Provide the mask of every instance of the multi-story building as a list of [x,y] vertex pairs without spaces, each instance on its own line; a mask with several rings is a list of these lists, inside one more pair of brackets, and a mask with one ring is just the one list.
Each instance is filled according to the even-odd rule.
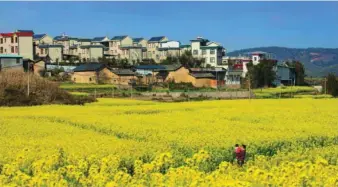
[[116,36],[111,39],[109,43],[109,54],[116,56],[118,59],[122,59],[123,58],[122,56],[126,57],[127,56],[126,52],[128,50],[123,47],[128,47],[133,46],[133,42],[132,38],[126,35],[123,36]]
[[145,39],[143,38],[134,38],[132,39],[133,41],[133,46],[136,46],[147,47],[147,42],[149,42]]
[[159,63],[160,61],[160,51],[157,49],[161,46],[161,42],[169,41],[168,40],[168,38],[164,36],[159,36],[157,37],[153,37],[148,40],[147,49],[147,58],[152,59],[156,62]]
[[81,45],[80,48],[79,59],[84,62],[98,62],[99,58],[102,58],[104,54],[104,46],[102,45]]
[[49,36],[46,34],[34,34],[33,37],[33,43],[34,49],[33,47],[34,53],[34,59],[41,57],[45,56],[43,55],[45,54],[41,54],[41,48],[40,50],[39,45],[44,45],[48,44],[49,45],[53,44],[53,38]]
[[109,38],[106,36],[102,37],[95,37],[91,40],[91,44],[94,45],[98,45],[103,44],[101,45],[107,44],[107,46],[105,45],[107,47],[109,47]]
[[191,48],[193,57],[203,59],[205,59],[205,66],[217,67],[218,65],[222,63],[222,58],[224,55],[224,48],[220,44],[215,42],[211,42],[207,39],[203,39],[202,37],[197,37],[197,39],[191,40]]
[[163,41],[165,42],[161,42],[159,47],[158,49],[160,56],[160,61],[165,59],[170,56],[173,57],[179,57],[180,55],[181,50],[180,46],[180,42],[178,41]]
[[34,32],[30,30],[17,30],[16,32],[10,33],[0,33],[0,54],[14,54],[22,56],[25,59],[33,59],[33,36]]
[[70,53],[70,47],[76,45],[78,41],[77,40],[79,39],[72,37],[70,37],[64,34],[63,35],[54,37],[54,44],[60,44],[64,46],[63,50],[63,54],[65,55],[69,55]]
[[47,63],[48,62],[54,63],[61,62],[63,59],[63,45],[59,44],[41,44],[37,46],[37,53],[40,59],[45,59]]

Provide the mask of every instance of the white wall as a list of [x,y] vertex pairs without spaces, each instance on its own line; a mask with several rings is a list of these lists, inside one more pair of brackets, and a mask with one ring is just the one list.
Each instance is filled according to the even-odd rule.
[[18,54],[22,56],[24,58],[34,59],[33,58],[33,39],[30,35],[30,37],[21,37],[23,36],[19,37],[18,36],[19,52]]
[[177,41],[167,41],[169,42],[161,43],[161,48],[179,48],[180,47],[180,43]]

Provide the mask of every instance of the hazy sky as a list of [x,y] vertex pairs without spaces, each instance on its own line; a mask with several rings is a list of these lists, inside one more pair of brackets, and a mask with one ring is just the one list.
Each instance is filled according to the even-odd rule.
[[0,2],[0,32],[10,32],[16,29],[32,29],[36,33],[46,33],[54,37],[64,32],[70,36],[79,37],[92,37],[108,35],[111,39],[115,35],[129,35],[133,37],[144,37],[148,39],[153,36],[165,35],[171,40],[180,40],[183,44],[200,35],[210,40],[220,42],[228,51],[245,48],[265,46],[308,47],[327,47],[338,48],[338,2]]

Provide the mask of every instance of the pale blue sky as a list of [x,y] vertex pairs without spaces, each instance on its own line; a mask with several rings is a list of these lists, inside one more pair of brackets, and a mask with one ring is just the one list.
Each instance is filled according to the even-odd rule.
[[107,35],[111,38],[115,35],[129,35],[133,37],[148,37],[164,35],[173,40],[178,40],[184,43],[188,43],[190,39],[200,36],[219,42],[229,51],[237,49],[263,46],[308,47],[325,47],[338,48],[338,2],[0,2],[0,32],[10,32],[16,29],[32,29],[37,33],[46,33],[53,36],[59,35],[63,32],[74,37],[91,37]]

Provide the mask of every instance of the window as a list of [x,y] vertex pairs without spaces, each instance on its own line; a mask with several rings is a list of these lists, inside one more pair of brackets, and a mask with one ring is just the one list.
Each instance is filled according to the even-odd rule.
[[89,78],[90,83],[92,80],[92,78]]
[[257,61],[258,60],[256,56],[254,57],[254,61]]
[[11,43],[14,43],[14,36],[12,36],[11,39]]
[[43,49],[41,47],[40,52],[40,54],[43,54]]
[[211,57],[210,60],[211,63],[214,63],[215,61],[215,57]]
[[16,64],[20,64],[20,59],[16,59]]
[[0,47],[0,53],[3,53],[3,47]]
[[4,38],[4,42],[5,44],[7,40],[5,39],[7,38]]
[[210,49],[210,54],[215,54],[215,50],[213,48],[211,51]]
[[206,54],[206,50],[202,50],[202,55],[205,55]]
[[196,55],[198,55],[198,50],[193,50],[193,54]]
[[11,53],[14,53],[14,47],[12,45],[11,49]]
[[0,39],[0,44],[3,44],[3,38]]
[[18,46],[15,46],[15,53],[18,53]]
[[18,43],[18,37],[15,38],[15,43]]
[[72,79],[75,81],[76,81],[76,78]]

